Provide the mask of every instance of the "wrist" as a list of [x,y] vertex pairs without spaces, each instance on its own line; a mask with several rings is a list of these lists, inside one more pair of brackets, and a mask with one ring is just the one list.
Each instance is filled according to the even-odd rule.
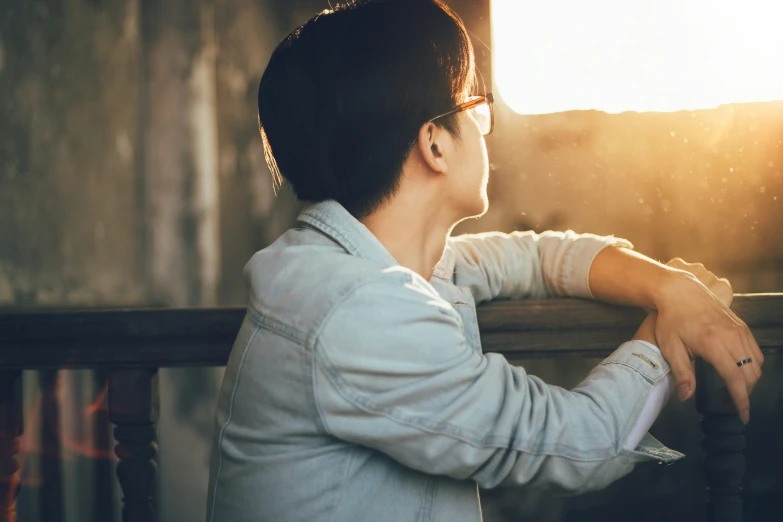
[[661,270],[657,278],[652,282],[651,299],[655,310],[660,310],[665,307],[674,300],[682,298],[683,294],[689,292],[696,278],[690,273],[685,271],[663,266],[661,266]]
[[655,332],[656,328],[657,316],[657,312],[651,312],[642,323],[632,339],[636,341],[644,341],[659,347]]

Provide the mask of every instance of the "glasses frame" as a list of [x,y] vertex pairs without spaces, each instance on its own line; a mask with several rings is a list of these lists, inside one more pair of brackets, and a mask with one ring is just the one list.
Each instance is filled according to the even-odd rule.
[[453,109],[445,113],[439,115],[429,120],[430,123],[437,119],[453,114],[466,111],[485,103],[489,104],[490,114],[490,128],[488,132],[482,135],[485,136],[491,134],[494,128],[494,110],[493,105],[494,99],[492,93],[483,93],[474,95],[474,98],[468,101],[458,105]]

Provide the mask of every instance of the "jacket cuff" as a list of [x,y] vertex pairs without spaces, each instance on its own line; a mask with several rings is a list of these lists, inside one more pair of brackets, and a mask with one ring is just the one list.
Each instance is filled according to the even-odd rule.
[[628,454],[634,462],[656,461],[660,464],[669,465],[684,458],[685,454],[672,449],[665,446],[649,433],[647,433],[634,450],[630,451],[624,450],[624,453]]
[[601,363],[601,365],[616,364],[620,364],[629,367],[637,372],[653,386],[670,374],[671,370],[669,365],[661,354],[659,350],[655,349],[645,342],[641,341],[629,341],[620,346],[619,348]]
[[[645,341],[629,341],[620,346],[616,351],[601,363],[602,365],[619,364],[629,367],[643,376],[651,385],[651,389],[655,389],[660,381],[667,378],[671,372],[670,367],[657,347]],[[623,450],[634,462],[656,461],[662,464],[670,464],[685,457],[685,455],[665,446],[647,432],[633,451]],[[672,382],[667,383],[670,387]]]

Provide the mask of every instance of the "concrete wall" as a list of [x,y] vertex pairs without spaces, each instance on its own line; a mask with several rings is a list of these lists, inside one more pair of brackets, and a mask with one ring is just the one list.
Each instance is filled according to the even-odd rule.
[[[216,1],[143,3],[70,0],[39,2],[12,0],[0,4],[0,306],[52,307],[189,306],[245,303],[242,268],[252,253],[267,245],[291,224],[299,206],[286,190],[275,197],[264,161],[255,118],[255,89],[274,45],[281,37],[291,9],[287,2]],[[208,451],[221,369],[161,370],[160,379],[162,419],[159,425],[160,521],[203,519]],[[97,443],[85,415],[101,391],[90,372],[62,372],[58,395],[63,479],[66,486],[63,521],[91,521],[93,514],[91,491],[93,454]],[[34,372],[28,372],[26,396],[27,413],[23,488],[19,499],[20,519],[33,521],[43,517],[42,479],[41,391]]]
[[4,1],[0,9],[0,198],[0,305],[44,306],[70,304],[76,305],[131,304],[144,302],[141,268],[139,225],[141,218],[137,194],[141,62],[137,4],[133,2],[114,3],[98,8],[92,3],[66,0],[55,2]]

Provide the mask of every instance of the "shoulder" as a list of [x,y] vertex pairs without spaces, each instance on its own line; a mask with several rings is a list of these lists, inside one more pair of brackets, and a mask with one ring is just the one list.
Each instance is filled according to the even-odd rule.
[[338,325],[343,328],[364,331],[365,325],[384,330],[423,314],[455,313],[448,302],[441,298],[431,284],[415,272],[400,266],[385,267],[374,262],[348,254],[338,245],[327,239],[320,241],[310,231],[290,230],[269,247],[255,254],[244,268],[249,290],[249,304],[258,321],[284,325],[296,332],[298,337],[313,339],[327,324]]
[[381,277],[370,279],[352,288],[339,303],[332,307],[313,340],[313,346],[322,361],[326,360],[335,369],[349,372],[375,368],[415,373],[436,371],[472,355],[473,351],[466,341],[461,317],[451,304],[440,296],[430,284],[416,274],[399,267],[385,269]]
[[383,268],[371,276],[354,281],[342,299],[332,309],[330,315],[339,316],[363,317],[374,325],[382,322],[391,328],[401,321],[417,317],[456,313],[450,303],[442,297],[432,285],[418,274],[401,266]]

